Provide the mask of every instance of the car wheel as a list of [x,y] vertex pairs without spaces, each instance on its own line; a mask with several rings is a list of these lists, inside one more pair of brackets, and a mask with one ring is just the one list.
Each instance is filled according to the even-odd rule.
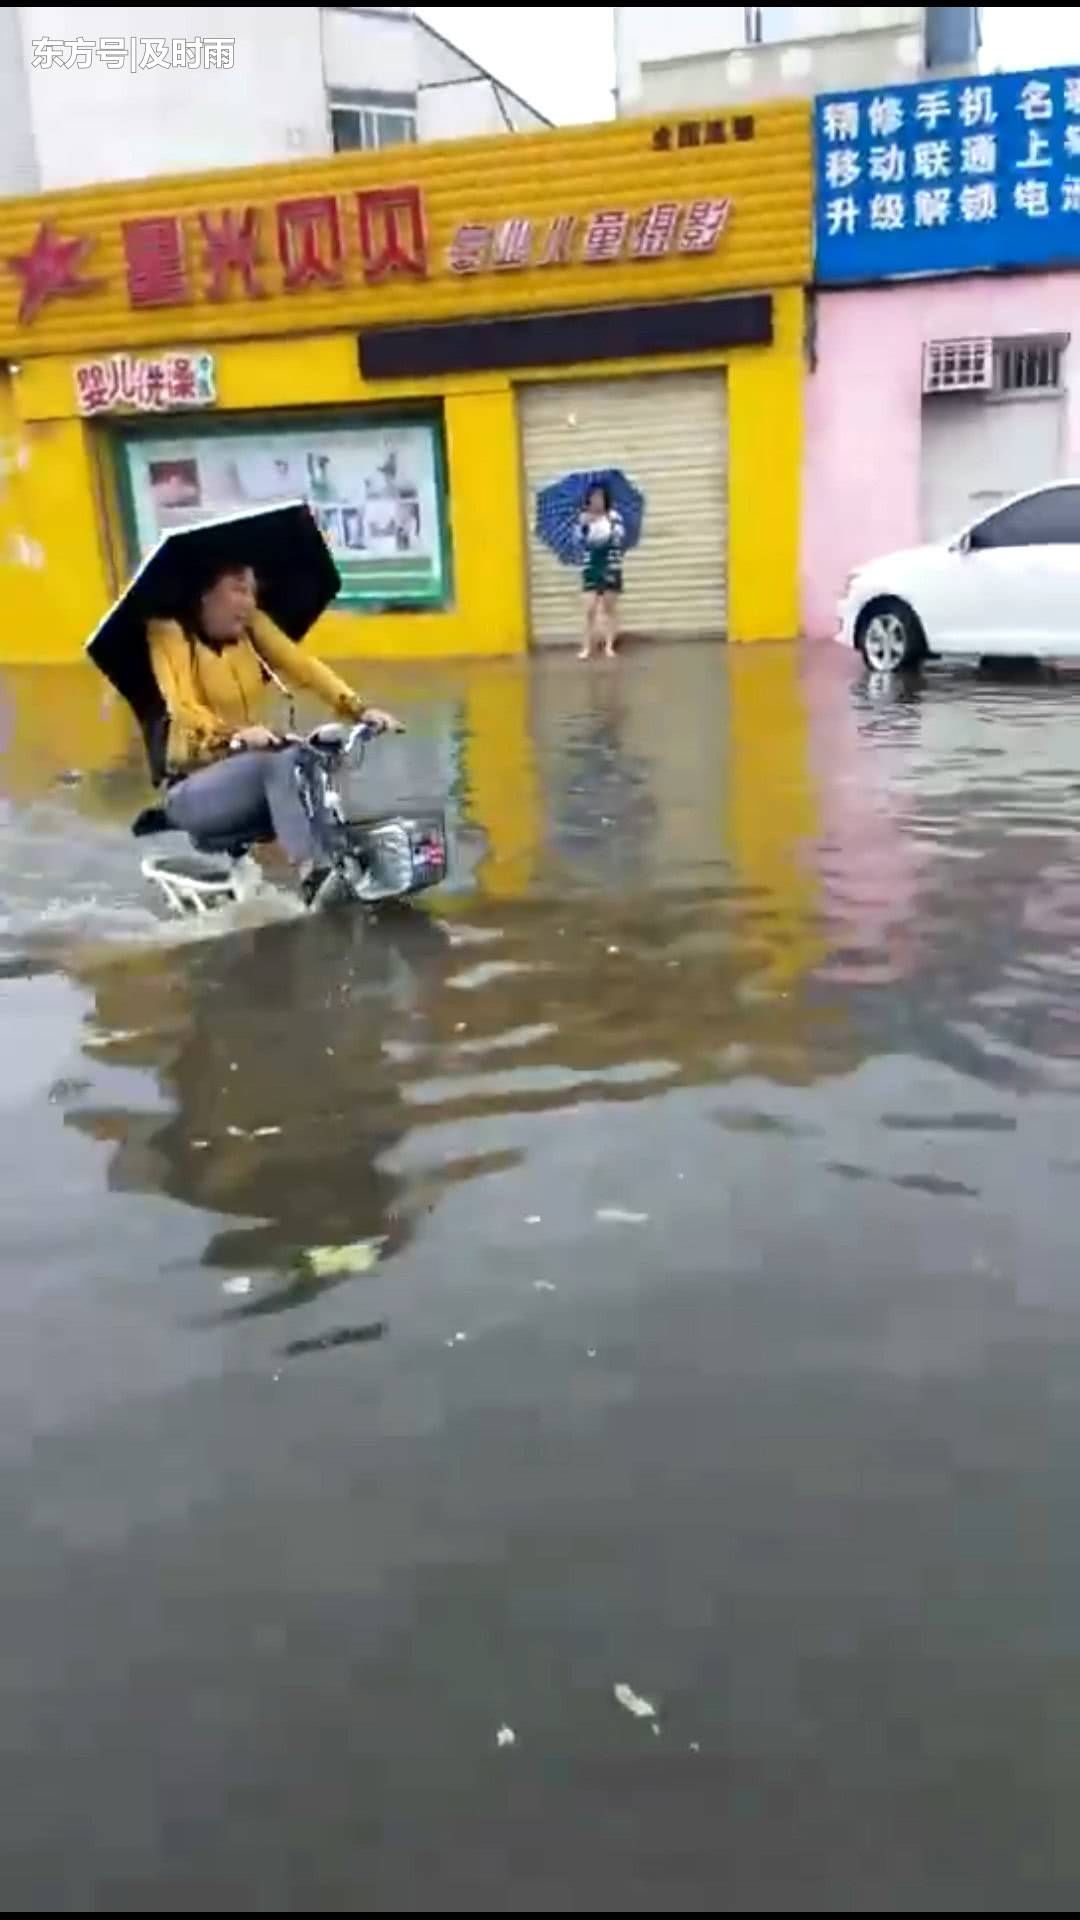
[[892,673],[910,670],[916,667],[926,655],[926,643],[920,624],[912,609],[900,599],[883,599],[869,604],[860,615],[856,635],[856,644],[868,668],[873,672]]

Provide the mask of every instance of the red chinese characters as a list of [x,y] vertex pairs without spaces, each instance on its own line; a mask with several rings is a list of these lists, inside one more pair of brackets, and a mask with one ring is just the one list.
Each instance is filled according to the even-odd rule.
[[730,198],[696,200],[687,207],[678,240],[679,250],[684,253],[706,253],[714,250],[721,234],[726,227],[731,208]]
[[[311,290],[377,287],[397,277],[410,281],[426,278],[433,269],[422,189],[409,183],[356,191],[349,199],[331,191],[281,200],[269,209],[256,205],[146,214],[121,222],[120,235],[129,303],[133,309],[151,309],[205,302],[253,301]],[[714,253],[730,220],[731,199],[718,197],[544,215],[510,213],[499,219],[465,219],[452,230],[437,270],[458,277],[652,261]],[[8,257],[7,266],[19,285],[18,319],[25,326],[55,297],[88,293],[106,284],[81,270],[95,235],[63,236],[46,221],[24,253]],[[88,363],[87,381],[99,378]]]
[[76,400],[80,414],[91,415],[116,411],[158,412],[211,405],[217,399],[213,356],[206,352],[180,352],[149,359],[120,354],[78,365],[74,374]]
[[111,384],[110,380],[111,362],[94,361],[77,367],[74,374],[77,406],[82,414],[90,415],[108,410],[111,403]]
[[543,267],[570,264],[572,257],[572,249],[577,226],[576,216],[569,214],[559,214],[552,219],[543,241],[537,264]]
[[178,216],[154,216],[126,221],[122,224],[122,241],[126,266],[129,301],[134,308],[185,304],[189,298],[188,282],[181,225]]
[[625,210],[607,209],[592,214],[585,232],[582,259],[589,264],[610,262],[620,258],[630,223],[630,216]]
[[665,256],[673,248],[681,208],[678,202],[667,201],[656,203],[645,210],[634,223],[630,252],[632,258],[640,260],[654,259]]
[[471,275],[482,271],[489,267],[493,240],[493,231],[491,227],[480,223],[467,223],[457,228],[447,250],[447,265],[450,272],[459,275]]
[[396,272],[423,279],[427,274],[427,252],[426,231],[420,190],[415,185],[397,188],[362,191],[357,194],[359,243],[365,281],[377,284]]
[[202,263],[209,276],[204,290],[207,299],[217,302],[227,300],[235,274],[245,296],[251,300],[265,297],[266,290],[256,271],[259,261],[259,209],[248,205],[238,217],[230,210],[222,210],[216,220],[208,213],[199,213],[198,218],[204,244]]
[[540,227],[530,218],[514,215],[495,226],[479,222],[465,222],[456,228],[446,252],[446,267],[454,275],[467,276],[511,268],[611,264],[620,260],[655,261],[677,253],[702,254],[714,251],[732,210],[729,198],[688,202],[661,200],[635,213],[619,208],[603,209],[582,217],[569,213],[557,214]]
[[496,230],[492,252],[492,264],[497,269],[515,269],[527,266],[531,257],[533,237],[533,222],[528,218],[512,218],[503,222]]
[[283,271],[283,289],[289,293],[312,285],[335,287],[341,284],[343,251],[341,225],[337,200],[332,194],[303,198],[277,203],[278,254]]
[[166,389],[168,404],[178,406],[197,404],[198,384],[196,361],[189,355],[178,355],[171,358],[169,365]]

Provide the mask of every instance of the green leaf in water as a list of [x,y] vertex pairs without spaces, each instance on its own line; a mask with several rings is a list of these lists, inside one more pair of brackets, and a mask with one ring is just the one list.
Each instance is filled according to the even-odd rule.
[[346,1274],[363,1274],[373,1269],[379,1260],[383,1242],[379,1237],[340,1245],[326,1245],[307,1248],[300,1256],[300,1265],[303,1271],[312,1277],[320,1279]]

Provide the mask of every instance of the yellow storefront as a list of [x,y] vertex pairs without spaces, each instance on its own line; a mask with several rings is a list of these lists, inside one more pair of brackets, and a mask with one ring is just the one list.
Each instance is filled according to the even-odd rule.
[[810,121],[803,102],[358,155],[283,167],[148,181],[2,203],[0,216],[0,660],[72,660],[122,580],[163,529],[299,492],[309,499],[339,563],[345,592],[318,635],[325,654],[387,658],[504,655],[569,635],[577,593],[532,535],[534,488],[568,469],[623,465],[648,496],[646,538],[628,570],[627,623],[651,632],[715,631],[740,642],[795,634],[805,284],[810,268]]

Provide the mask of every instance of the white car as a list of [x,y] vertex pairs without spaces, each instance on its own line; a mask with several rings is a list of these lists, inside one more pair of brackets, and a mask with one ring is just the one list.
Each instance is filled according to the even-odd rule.
[[874,672],[893,672],[914,668],[927,656],[1080,658],[1080,481],[1052,483],[1018,495],[973,522],[954,539],[899,551],[868,563],[851,574],[840,609],[839,642],[857,649]]

